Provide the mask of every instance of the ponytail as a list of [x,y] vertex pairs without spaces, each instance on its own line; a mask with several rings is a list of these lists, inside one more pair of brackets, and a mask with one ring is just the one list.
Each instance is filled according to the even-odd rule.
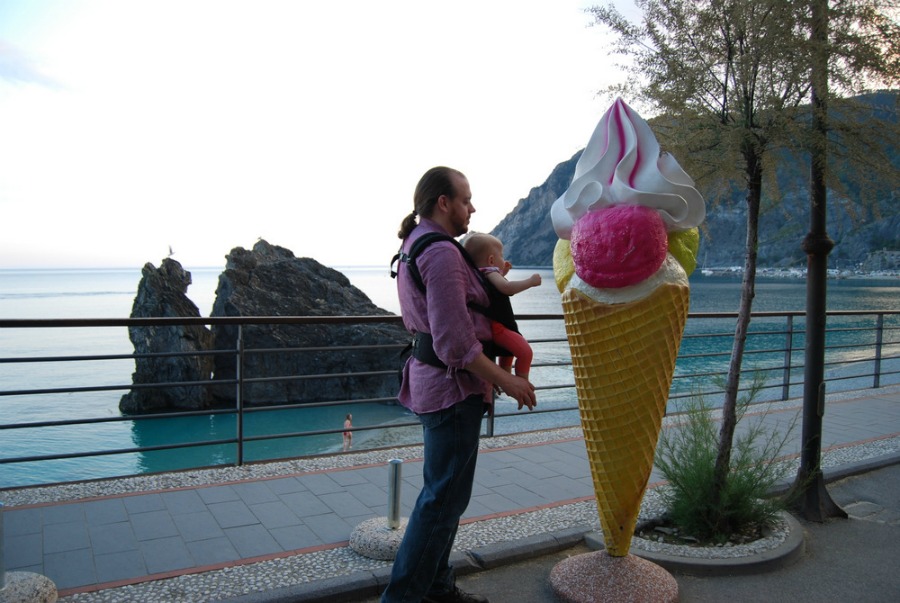
[[416,218],[418,212],[414,209],[411,213],[404,218],[399,229],[398,236],[401,239],[405,239],[411,234],[412,230],[416,227],[417,223]]

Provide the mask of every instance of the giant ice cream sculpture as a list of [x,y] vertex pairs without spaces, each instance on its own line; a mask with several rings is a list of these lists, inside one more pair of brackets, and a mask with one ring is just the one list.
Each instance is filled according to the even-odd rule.
[[690,179],[671,155],[663,154],[649,125],[619,98],[602,118],[578,162],[570,188],[551,206],[552,223],[560,239],[554,252],[554,272],[561,295],[581,417],[606,549],[611,557],[627,556],[642,500],[648,482],[689,305],[688,275],[695,268],[699,225],[705,217],[705,203]]

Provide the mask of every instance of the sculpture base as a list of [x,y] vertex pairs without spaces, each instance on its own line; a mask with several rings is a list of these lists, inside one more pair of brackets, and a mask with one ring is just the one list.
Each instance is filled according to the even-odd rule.
[[408,522],[408,518],[401,518],[399,527],[394,529],[388,528],[388,521],[386,517],[378,517],[363,522],[356,527],[352,533],[349,542],[350,548],[360,555],[377,560],[390,560],[394,559],[404,536]]
[[5,573],[5,582],[0,591],[0,603],[55,603],[58,599],[58,593],[55,584],[48,578],[42,575],[30,572],[15,571]]
[[551,571],[550,582],[556,596],[564,603],[674,603],[678,601],[678,584],[672,575],[658,565],[630,554],[623,557],[612,557],[605,550],[571,557],[557,564]]

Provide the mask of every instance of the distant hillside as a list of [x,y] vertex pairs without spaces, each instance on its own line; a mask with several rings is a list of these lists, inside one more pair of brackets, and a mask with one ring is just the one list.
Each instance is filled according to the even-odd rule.
[[[518,266],[548,266],[552,264],[552,252],[557,240],[550,218],[550,206],[569,186],[581,151],[557,165],[543,184],[532,189],[491,232],[505,242],[505,257]],[[829,194],[828,233],[837,245],[829,256],[830,266],[838,268],[855,267],[865,260],[868,253],[884,249],[900,251],[900,202],[897,191],[887,191],[872,207],[866,207],[852,200],[840,199],[834,194]],[[800,245],[809,229],[808,194],[804,191],[784,194],[778,205],[762,213],[760,223],[759,267],[804,267],[807,259]],[[731,200],[708,208],[698,258],[701,266],[718,267],[743,265],[746,230],[746,205],[743,191],[739,189]],[[780,182],[807,178],[808,166],[797,162],[786,162],[777,175]],[[872,98],[885,103],[885,96],[896,98],[897,92],[873,94]],[[900,155],[894,152],[895,165],[900,166]]]
[[524,266],[548,266],[552,264],[552,252],[558,238],[553,228],[550,218],[550,208],[553,203],[568,187],[573,177],[577,161],[581,154],[581,150],[570,159],[556,166],[545,182],[532,190],[526,198],[520,200],[518,205],[490,232],[504,242],[504,257],[515,265]]

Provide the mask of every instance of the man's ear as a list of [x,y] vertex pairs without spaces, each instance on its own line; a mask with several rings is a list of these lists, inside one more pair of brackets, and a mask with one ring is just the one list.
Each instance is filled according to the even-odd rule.
[[446,212],[448,209],[450,200],[449,196],[445,195],[440,195],[437,200],[436,207],[442,211]]

